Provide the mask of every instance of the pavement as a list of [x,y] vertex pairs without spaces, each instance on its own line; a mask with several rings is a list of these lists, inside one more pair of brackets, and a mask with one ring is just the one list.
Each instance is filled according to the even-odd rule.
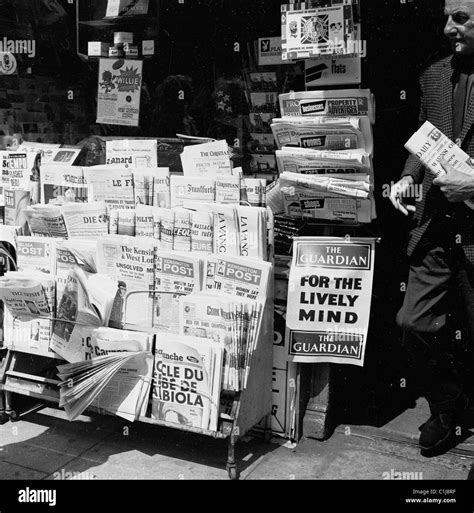
[[[229,480],[226,469],[227,441],[163,427],[139,423],[129,423],[117,417],[97,415],[83,415],[73,422],[68,421],[63,411],[49,407],[20,417],[18,422],[0,425],[0,480],[68,480],[72,479],[111,480]],[[471,431],[462,445],[443,455],[431,458],[421,457],[417,444],[416,426],[425,412],[426,406],[420,403],[413,411],[408,411],[382,428],[367,426],[338,426],[330,438],[324,441],[304,438],[297,444],[276,436],[266,442],[260,433],[252,433],[239,440],[236,447],[236,460],[241,480],[389,480],[393,479],[460,480],[474,479],[474,435]]]

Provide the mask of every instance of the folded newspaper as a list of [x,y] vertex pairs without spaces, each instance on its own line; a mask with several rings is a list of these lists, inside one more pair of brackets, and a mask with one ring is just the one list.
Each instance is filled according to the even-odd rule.
[[360,128],[360,118],[343,118],[319,116],[288,116],[280,118],[274,118],[271,127],[279,150],[284,146],[294,146],[311,149],[338,151],[339,150],[347,150],[363,148],[367,151],[370,149]]
[[26,318],[38,317],[49,318],[54,314],[55,288],[55,282],[52,277],[40,272],[21,272],[14,271],[6,273],[3,277],[0,277],[0,299],[13,317]]
[[[457,145],[432,124],[427,120],[422,126],[408,141],[405,145],[405,148],[418,158],[435,176],[446,174],[440,163],[443,159],[455,169],[460,172],[474,176],[474,169],[472,166],[470,157]],[[470,200],[464,203],[472,209],[474,209],[474,201]]]
[[[143,351],[137,352],[126,352],[116,352],[86,361],[57,366],[60,383],[60,407],[64,407],[69,420],[74,420],[80,415],[95,401],[100,405],[100,394],[104,392],[109,395],[113,385],[119,386],[119,391],[115,393],[115,399],[110,403],[106,400],[106,408],[101,408],[121,416],[129,420],[133,420],[139,416],[143,409],[143,404],[147,391],[146,381],[151,379],[151,367],[152,357],[151,353]],[[126,383],[125,391],[120,389],[124,379],[133,380],[135,386],[130,387],[130,382]],[[128,368],[128,373],[119,375],[119,370]],[[115,383],[111,383],[115,379]]]
[[68,361],[69,355],[69,343],[77,336],[81,326],[103,327],[108,325],[116,290],[116,282],[107,276],[100,274],[87,273],[78,267],[71,270],[61,298],[58,305],[51,343],[51,349]]

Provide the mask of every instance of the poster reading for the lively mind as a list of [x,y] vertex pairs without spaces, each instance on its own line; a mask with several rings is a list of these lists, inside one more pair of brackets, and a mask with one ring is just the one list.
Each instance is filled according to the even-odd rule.
[[111,59],[100,59],[98,87],[98,92],[97,123],[132,126],[138,126],[139,122],[140,99],[142,80],[142,61],[137,60]]
[[373,279],[375,238],[355,238],[348,240],[341,238],[314,238],[295,238],[293,250],[293,259],[289,281],[287,324],[288,358],[295,362],[350,364],[363,367],[369,321]]

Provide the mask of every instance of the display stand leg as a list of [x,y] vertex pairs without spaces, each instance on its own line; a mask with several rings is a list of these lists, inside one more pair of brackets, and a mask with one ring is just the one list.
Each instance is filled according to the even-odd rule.
[[6,414],[5,407],[5,392],[1,391],[0,392],[0,425],[4,424],[10,420],[10,417]]
[[229,435],[228,448],[228,456],[226,470],[227,468],[228,475],[231,480],[238,480],[239,476],[237,471],[237,467],[235,459],[235,447],[237,440],[237,436],[233,434]]
[[18,420],[18,416],[15,410],[13,410],[12,405],[12,396],[11,392],[7,391],[5,391],[5,412],[6,414],[12,422],[14,422]]
[[330,431],[329,414],[330,403],[331,369],[330,364],[313,364],[310,373],[310,393],[303,421],[303,435],[307,437],[322,440],[328,437]]

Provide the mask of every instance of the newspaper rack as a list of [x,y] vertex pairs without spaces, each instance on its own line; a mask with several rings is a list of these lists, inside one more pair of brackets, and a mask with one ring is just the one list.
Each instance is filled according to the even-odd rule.
[[[256,348],[251,358],[250,370],[245,390],[234,393],[232,413],[230,420],[220,418],[218,430],[214,431],[167,422],[147,417],[138,417],[139,422],[187,431],[219,439],[228,439],[228,451],[226,467],[229,478],[233,480],[239,479],[235,457],[235,447],[237,440],[271,414],[273,329],[273,297],[271,289],[264,306],[262,318],[258,334]],[[9,349],[4,363],[0,368],[0,391],[5,392],[5,401],[10,420],[15,421],[18,417],[12,406],[11,393],[24,395],[55,404],[59,404],[59,390],[56,394],[53,388],[60,383],[50,376],[40,375],[28,366],[35,367],[26,357],[46,358],[62,360],[60,356],[53,352],[37,351],[27,346],[14,346]],[[122,329],[148,332],[156,336],[158,330],[151,328],[142,328],[126,323],[127,303],[130,296],[136,294],[184,294],[155,290],[131,291],[124,296]],[[111,414],[91,405],[86,411],[109,415]],[[26,356],[18,370],[17,367],[22,355]],[[268,435],[266,428],[264,436]]]

